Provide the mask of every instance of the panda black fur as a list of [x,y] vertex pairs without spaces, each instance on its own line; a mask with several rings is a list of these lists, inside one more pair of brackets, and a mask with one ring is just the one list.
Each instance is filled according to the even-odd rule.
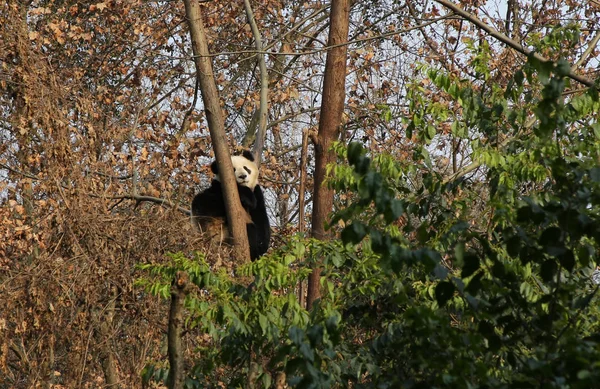
[[[258,168],[251,153],[246,150],[240,155],[232,156],[232,163],[242,206],[246,212],[246,223],[251,259],[255,260],[267,251],[270,241],[270,226],[262,190],[258,182]],[[226,209],[223,197],[223,190],[219,177],[217,164],[215,160],[211,165],[211,169],[215,175],[210,187],[202,192],[196,195],[192,202],[191,208],[192,218],[192,224],[202,232],[208,235],[212,241],[221,243],[229,239],[229,229],[227,228]]]

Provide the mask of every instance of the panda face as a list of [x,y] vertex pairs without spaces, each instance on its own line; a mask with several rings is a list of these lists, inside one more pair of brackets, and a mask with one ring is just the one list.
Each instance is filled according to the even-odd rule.
[[232,163],[236,180],[240,185],[248,187],[253,190],[258,183],[258,170],[257,166],[254,161],[240,155],[241,156],[232,156]]
[[[232,156],[232,163],[236,180],[239,185],[245,186],[253,190],[258,183],[258,169],[253,156],[249,151],[245,150],[242,155],[238,155]],[[211,169],[215,176],[215,180],[220,181],[219,173],[216,161],[211,164]]]

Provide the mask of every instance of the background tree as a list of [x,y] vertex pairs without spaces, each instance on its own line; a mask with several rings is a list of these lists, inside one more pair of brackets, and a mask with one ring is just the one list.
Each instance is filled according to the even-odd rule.
[[[338,139],[344,109],[347,50],[346,42],[347,42],[350,5],[348,1],[333,0],[331,5],[330,26],[328,44],[331,47],[327,54],[323,84],[321,111],[318,132],[314,138],[315,156],[315,169],[313,199],[312,227],[311,236],[320,240],[326,239],[325,225],[333,204],[334,191],[325,186],[327,166],[333,162],[335,155],[331,149],[332,143]],[[313,303],[320,295],[320,268],[316,266],[308,279],[307,298],[307,309],[311,308]]]

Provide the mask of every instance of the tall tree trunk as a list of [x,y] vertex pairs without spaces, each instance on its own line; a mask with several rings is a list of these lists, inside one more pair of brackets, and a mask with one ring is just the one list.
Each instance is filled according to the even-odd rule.
[[189,292],[189,280],[186,272],[177,272],[171,290],[171,303],[169,315],[168,332],[168,355],[170,368],[167,383],[168,389],[182,389],[184,381],[184,360],[182,340],[182,332],[184,319],[183,316],[184,304],[186,296]]
[[219,96],[215,81],[199,3],[195,0],[184,0],[188,24],[190,31],[195,64],[209,129],[217,163],[219,167],[219,175],[223,184],[224,192],[224,199],[227,211],[228,226],[232,235],[234,248],[234,255],[237,259],[250,260],[250,255],[244,215],[239,196],[228,146],[225,135],[224,121],[221,109]]
[[[323,185],[326,173],[326,166],[334,160],[335,154],[329,150],[332,142],[339,137],[339,128],[344,108],[347,49],[345,44],[348,40],[350,0],[332,0],[328,46],[331,47],[328,52],[326,61],[319,126],[315,147],[316,160],[315,165],[313,206],[312,221],[312,236],[321,240],[331,238],[325,233],[324,226],[328,213],[332,210],[334,192]],[[314,301],[320,297],[320,266],[316,265],[308,279],[307,302],[307,309],[311,308]]]
[[[305,193],[307,172],[306,169],[306,164],[308,149],[308,136],[309,138],[308,130],[304,130],[302,140],[300,171],[300,176],[299,199],[298,203],[299,207],[298,220],[298,231],[305,237],[305,216],[304,212],[305,204]],[[306,282],[302,279],[298,285],[299,304],[304,307],[306,304],[305,294],[306,290]]]

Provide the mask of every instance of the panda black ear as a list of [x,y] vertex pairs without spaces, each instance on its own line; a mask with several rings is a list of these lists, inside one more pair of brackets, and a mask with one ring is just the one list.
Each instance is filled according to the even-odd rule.
[[218,174],[218,167],[217,162],[216,160],[212,162],[210,166],[211,170],[214,174]]
[[249,150],[245,150],[242,152],[242,156],[247,159],[253,162],[254,162],[254,157],[252,153]]

